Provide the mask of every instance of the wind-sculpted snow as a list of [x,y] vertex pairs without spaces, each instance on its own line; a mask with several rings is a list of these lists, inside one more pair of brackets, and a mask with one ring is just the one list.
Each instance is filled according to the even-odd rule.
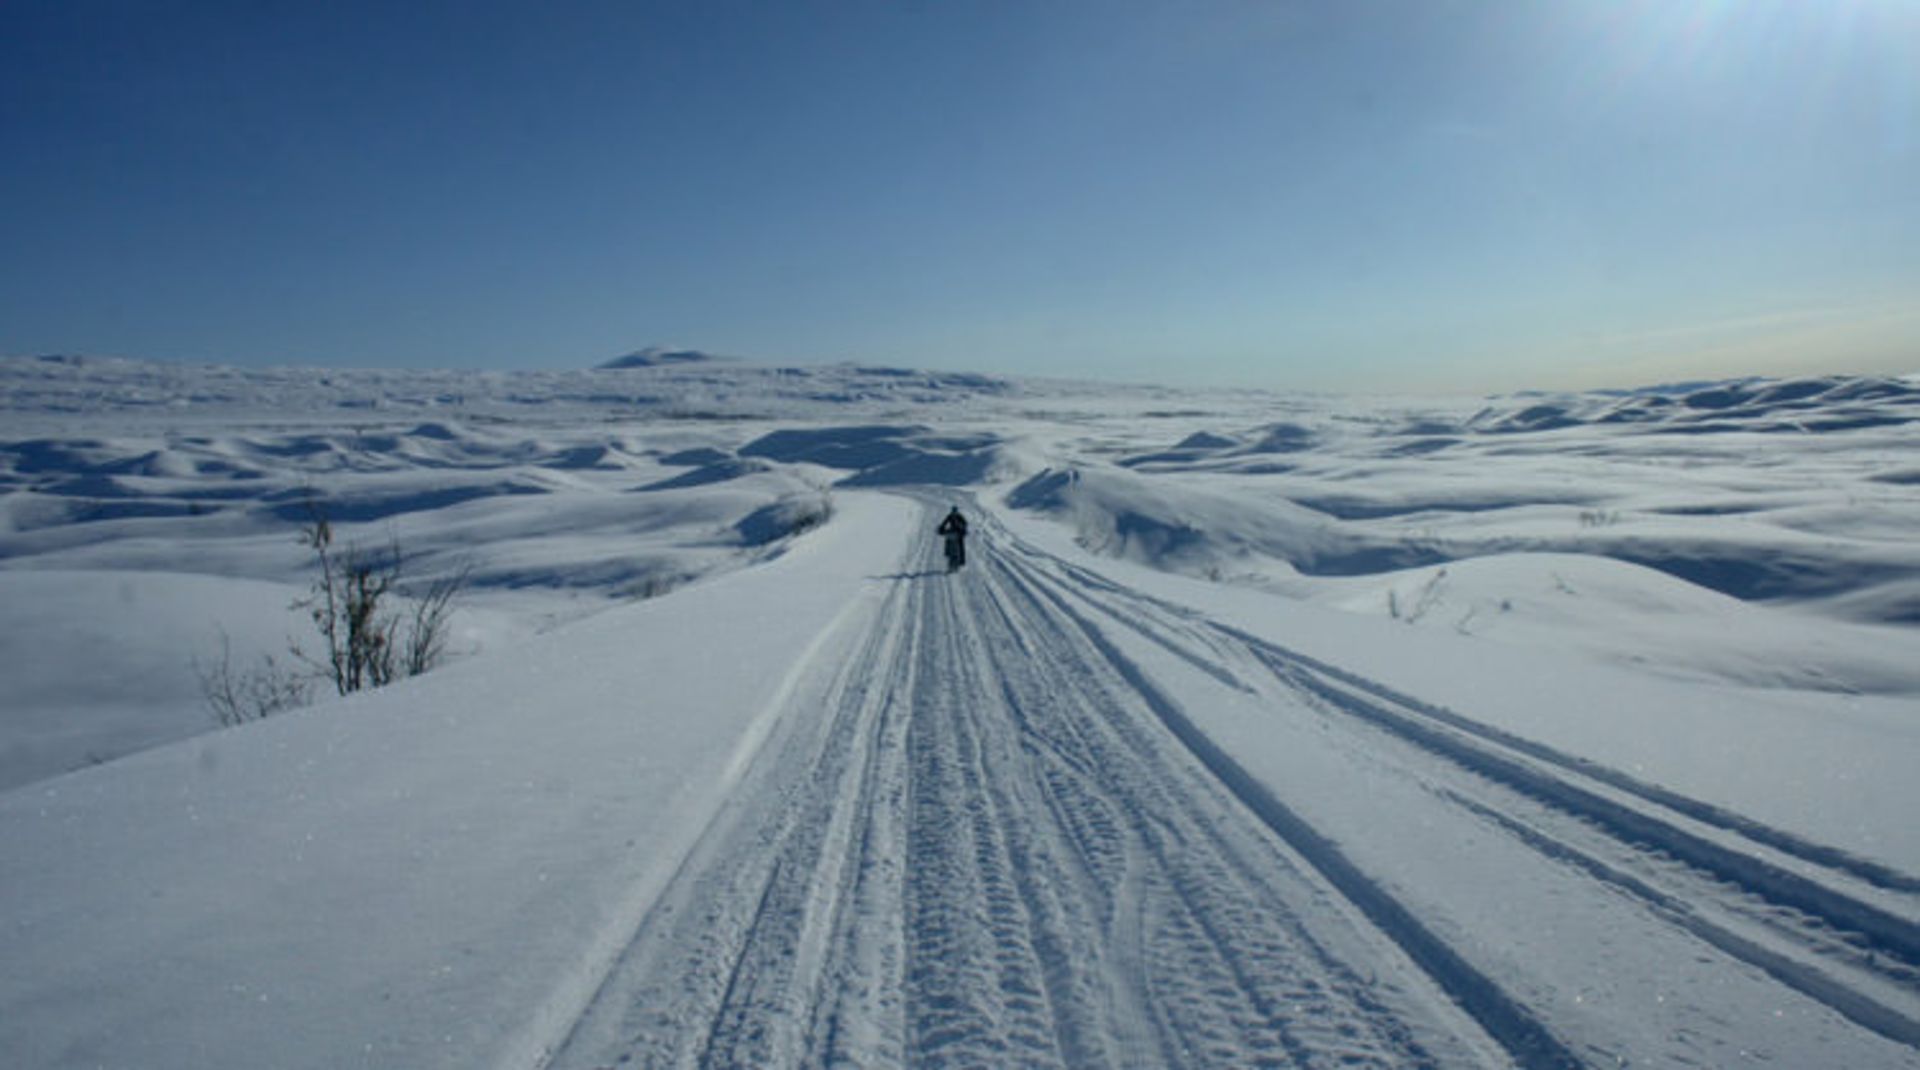
[[1493,1045],[1438,996],[1391,944],[1312,904],[1327,892],[1318,873],[1232,806],[1202,771],[1158,739],[1134,682],[1116,674],[1043,593],[990,564],[979,581],[933,582],[927,545],[911,550],[848,661],[830,668],[796,702],[825,715],[793,720],[752,773],[754,790],[712,830],[625,953],[555,1061],[557,1067],[854,1064],[940,1066],[1476,1065]]
[[1532,403],[1520,408],[1488,407],[1469,421],[1475,428],[1496,433],[1551,431],[1594,424],[1632,425],[1641,431],[1675,433],[1813,433],[1901,425],[1920,419],[1920,385],[1908,379],[1821,377],[1781,381],[1757,379],[1698,386],[1672,391],[1638,391],[1624,398],[1595,394]]
[[[101,1065],[1728,1066],[1914,1067],[1920,1060],[1920,798],[1911,772],[1920,761],[1920,555],[1910,382],[1834,379],[1452,402],[1074,386],[885,368],[769,369],[716,361],[545,375],[211,369],[88,359],[0,361],[0,916],[0,1051],[25,1066]],[[296,535],[318,507],[354,547],[402,547],[414,582],[466,573],[451,666],[388,689],[163,747],[209,728],[193,672],[211,654],[288,656],[312,570]],[[933,524],[956,503],[975,524],[966,570],[938,569]]]
[[934,571],[924,541],[886,575],[846,659],[816,668],[731,809],[707,832],[559,1047],[555,1067],[748,1065],[1453,1066],[1721,1065],[1744,1057],[1795,1065],[1910,1066],[1920,1043],[1920,934],[1913,877],[1565,754],[1107,579],[1094,568],[1045,552],[981,517],[977,563],[951,578]]
[[1911,381],[1836,378],[1694,386],[1678,393],[1594,394],[1508,399],[1478,409],[1338,410],[1266,424],[1223,421],[1159,445],[1057,456],[1052,470],[1019,487],[1008,501],[1070,522],[1090,547],[1193,574],[1274,584],[1312,598],[1324,593],[1296,577],[1378,575],[1450,562],[1542,553],[1590,554],[1646,566],[1685,582],[1743,599],[1812,606],[1862,622],[1904,624],[1920,616],[1911,592],[1920,572],[1920,545],[1904,534],[1920,517],[1907,457],[1920,443],[1920,386]]
[[1215,576],[1239,567],[1254,554],[1308,574],[1335,575],[1389,571],[1446,559],[1432,546],[1413,540],[1395,540],[1339,524],[1278,494],[1265,501],[1249,496],[1230,496],[1171,480],[1154,480],[1115,470],[1049,469],[1034,475],[1007,494],[1009,506],[1053,515],[1074,527],[1083,542],[1098,552]]
[[[1912,671],[1880,664],[1903,639],[1832,623],[1909,627],[1920,620],[1920,481],[1914,477],[1914,381],[1837,378],[1702,384],[1624,394],[1545,395],[1466,403],[1419,400],[1360,401],[1029,382],[891,368],[763,368],[740,362],[662,360],[628,369],[525,373],[223,368],[96,358],[0,359],[0,400],[12,437],[0,441],[0,568],[160,571],[277,583],[291,602],[308,583],[294,536],[316,502],[360,544],[403,543],[420,581],[468,568],[477,594],[470,604],[546,627],[623,597],[651,596],[772,552],[814,512],[831,512],[831,489],[935,487],[1000,495],[1016,508],[1061,523],[1100,554],[1500,643],[1572,647],[1675,676],[1732,673],[1741,683],[1882,694],[1920,688]],[[1769,625],[1725,625],[1734,609],[1684,597],[1702,588],[1770,609]],[[1641,567],[1638,574],[1549,563],[1571,555]],[[285,637],[238,637],[249,652],[285,649]],[[103,752],[94,741],[69,751],[69,765]],[[195,615],[204,646],[217,623]]]
[[1013,382],[991,376],[852,365],[817,367],[768,367],[742,363],[662,358],[578,371],[518,372],[233,367],[149,362],[110,357],[54,356],[0,358],[0,412],[23,414],[117,415],[130,419],[249,414],[280,420],[338,421],[368,415],[392,419],[407,415],[454,414],[462,418],[533,418],[545,412],[591,409],[620,416],[683,419],[823,416],[857,406],[965,407],[984,399],[999,399],[1020,393]]
[[773,432],[743,446],[739,452],[746,456],[816,464],[854,472],[838,481],[848,487],[936,485],[971,486],[986,483],[1003,467],[998,435],[986,434],[958,435],[918,426],[847,426]]
[[[73,641],[47,679],[71,676],[70,694],[44,686],[12,700],[33,705],[0,719],[0,789],[42,778],[212,727],[194,673],[232,653],[240,670],[269,654],[296,665],[317,646],[303,612],[287,612],[314,580],[299,534],[317,516],[326,516],[341,547],[405,555],[401,596],[456,573],[468,578],[451,647],[457,656],[633,598],[649,597],[778,553],[789,538],[832,512],[817,478],[794,465],[731,457],[732,437],[686,432],[546,424],[516,427],[441,419],[332,428],[202,425],[137,432],[0,441],[0,570],[71,573],[110,590],[122,575],[127,589],[165,593],[138,605],[146,624],[100,626],[104,646]],[[9,599],[0,621],[5,650],[42,649],[24,635],[40,618],[35,608]],[[661,456],[728,458],[692,471],[665,463]],[[101,663],[147,665],[147,678],[93,668]],[[93,680],[113,681],[121,692],[101,695]],[[124,712],[148,705],[145,720]]]
[[951,450],[934,447],[915,451],[911,455],[865,469],[840,481],[840,485],[850,487],[904,487],[934,485],[954,487],[970,487],[990,483],[1005,469],[1001,452],[990,447]]
[[926,428],[881,425],[833,427],[814,429],[785,429],[772,432],[743,446],[740,451],[745,456],[763,456],[787,462],[805,462],[843,469],[863,469],[893,462],[911,456],[914,451],[903,441],[926,432]]
[[719,459],[702,462],[698,468],[638,488],[645,491],[681,489],[719,484],[773,470],[771,463],[752,458],[740,459],[717,455]]

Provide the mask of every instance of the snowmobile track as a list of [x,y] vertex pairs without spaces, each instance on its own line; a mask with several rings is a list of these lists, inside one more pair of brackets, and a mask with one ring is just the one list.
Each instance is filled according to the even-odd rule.
[[[1207,766],[1168,741],[1137,681],[1106,660],[1083,628],[1011,571],[979,558],[955,577],[931,577],[918,550],[888,586],[846,659],[801,687],[731,803],[708,831],[551,1063],[557,1067],[805,1065],[1022,1066],[1428,1066],[1485,1064],[1501,1048],[1391,939],[1362,922],[1318,865],[1253,817]],[[1574,1065],[1531,1052],[1523,1066]]]
[[1081,626],[1088,638],[1150,703],[1166,727],[1254,814],[1337,886],[1342,894],[1394,940],[1501,1044],[1519,1067],[1577,1067],[1583,1065],[1575,1054],[1494,982],[1472,966],[1354,864],[1333,844],[1293,811],[1204,734],[1123,655],[1102,637],[1098,629],[1057,595],[1048,594],[1060,612]]
[[[1869,863],[1487,726],[1242,631],[1125,590],[1059,559],[1028,547],[1024,557],[1042,561],[1081,582],[1067,584],[1030,565],[1023,566],[1061,600],[1074,599],[1190,662],[1218,663],[1218,642],[1240,644],[1284,686],[1317,700],[1321,708],[1352,717],[1604,833],[1618,853],[1658,863],[1637,866],[1605,861],[1563,833],[1548,833],[1515,818],[1518,808],[1490,806],[1447,792],[1450,798],[1536,848],[1636,896],[1693,934],[1890,1040],[1919,1048],[1920,923],[1868,900],[1871,895],[1900,903],[1920,882],[1885,866]],[[1216,748],[1202,734],[1176,726],[1176,733],[1200,754]],[[1780,853],[1777,861],[1721,841],[1735,836]],[[1222,779],[1240,781],[1230,758],[1220,755]],[[1635,867],[1662,873],[1663,881],[1631,874]],[[1248,804],[1264,810],[1257,783]],[[1733,926],[1714,919],[1721,912],[1743,923]],[[1185,645],[1206,645],[1205,655]]]
[[1314,719],[1446,808],[1661,927],[1681,942],[1747,965],[1895,1044],[1919,1049],[1920,940],[1912,919],[1914,879],[1536,744],[1113,582],[1026,543],[981,512],[972,563],[950,577],[933,568],[931,544],[909,551],[852,632],[803,673],[774,732],[550,1063],[556,1067],[811,1065],[1010,1066],[1583,1066],[1612,1060],[1607,1047],[1545,1012],[1530,984],[1516,988],[1428,902],[1374,873],[1293,801],[1222,746],[1121,642],[1134,640],[1277,717]]

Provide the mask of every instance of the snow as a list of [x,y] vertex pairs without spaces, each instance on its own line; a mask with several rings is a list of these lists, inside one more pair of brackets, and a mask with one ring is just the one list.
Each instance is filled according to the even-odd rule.
[[[500,1066],[916,1064],[1147,1065],[1920,1065],[1920,686],[1916,383],[1839,377],[1488,399],[1330,398],[1014,380],[890,367],[767,368],[660,353],[625,367],[548,374],[240,369],[77,358],[0,359],[0,1051],[29,1066]],[[239,664],[312,640],[297,601],[313,579],[296,532],[315,500],[356,546],[401,545],[413,583],[467,573],[449,666],[391,687],[216,732],[194,674],[228,641]],[[946,576],[929,530],[954,503],[975,519],[967,569]]]
[[902,503],[865,497],[844,507],[841,522],[753,576],[738,575],[607,613],[527,642],[510,657],[478,659],[344,702],[209,735],[0,796],[8,929],[0,1046],[25,1065],[469,1066],[490,1061],[525,1066],[591,991],[592,980],[742,772],[799,666],[835,656],[836,623],[863,599],[867,543],[901,527]]
[[[1191,606],[1209,617],[1506,730],[1728,807],[1895,864],[1910,873],[1920,869],[1920,826],[1895,818],[1913,799],[1907,773],[1920,740],[1920,707],[1912,697],[1916,668],[1896,637],[1868,628],[1861,648],[1809,649],[1806,636],[1777,636],[1769,618],[1726,634],[1728,620],[1740,621],[1755,608],[1735,601],[1720,618],[1692,618],[1693,632],[1655,622],[1649,639],[1627,642],[1646,620],[1617,611],[1591,613],[1559,641],[1535,631],[1502,646],[1452,628],[1413,628],[1380,613],[1326,613],[1243,589],[1207,584],[1120,562],[1099,561],[1100,572],[1139,592]],[[1009,527],[1055,554],[1089,564],[1088,555],[1052,527],[1012,516]],[[1833,692],[1832,680],[1853,658],[1861,662],[1860,683],[1880,682],[1891,693]],[[1578,564],[1604,575],[1626,567],[1595,559]],[[1693,645],[1661,650],[1660,640],[1683,638]],[[1634,591],[1623,583],[1609,594]]]
[[0,572],[0,614],[7,657],[7,735],[0,739],[0,789],[207,731],[210,721],[194,665],[197,659],[210,667],[218,657],[221,634],[229,636],[235,661],[249,664],[262,655],[280,652],[286,639],[306,625],[302,614],[288,609],[299,590],[272,583],[177,573],[43,570]]

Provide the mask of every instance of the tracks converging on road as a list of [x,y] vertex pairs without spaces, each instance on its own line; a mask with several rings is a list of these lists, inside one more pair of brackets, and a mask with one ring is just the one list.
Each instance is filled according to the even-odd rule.
[[[1871,1035],[1886,1065],[1912,1065],[1920,1038],[1920,938],[1912,879],[1580,761],[1135,591],[1023,542],[983,514],[974,564],[954,576],[934,571],[931,539],[874,582],[869,611],[850,617],[845,657],[807,669],[739,792],[714,820],[550,1063],[555,1066],[1583,1066],[1619,1057],[1603,1020],[1591,1025],[1557,993],[1555,976],[1514,970],[1451,901],[1356,845],[1327,799],[1297,799],[1215,737],[1194,710],[1214,694],[1294,725],[1421,798],[1460,827],[1689,954],[1737,964],[1744,984],[1771,984]],[[1140,652],[1156,652],[1183,680],[1168,685]]]

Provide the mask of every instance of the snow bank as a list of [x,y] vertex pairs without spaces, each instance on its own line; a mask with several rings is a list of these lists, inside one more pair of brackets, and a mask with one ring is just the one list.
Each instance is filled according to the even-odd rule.
[[[1905,816],[1920,810],[1920,786],[1911,773],[1920,763],[1920,671],[1892,632],[1872,632],[1859,649],[1831,646],[1824,638],[1796,645],[1792,616],[1693,591],[1691,598],[1666,584],[1621,583],[1609,569],[1573,574],[1576,583],[1605,578],[1585,594],[1611,592],[1583,611],[1605,619],[1545,621],[1580,637],[1562,645],[1485,642],[1450,626],[1413,629],[1386,614],[1341,612],[1248,588],[1203,582],[1124,561],[1092,557],[1060,527],[1009,511],[1003,521],[1023,538],[1131,589],[1184,605],[1282,646],[1450,708],[1459,714],[1864,857],[1920,873],[1920,827]],[[1662,644],[1662,675],[1649,674],[1625,654],[1635,643],[1644,649]],[[1847,694],[1847,682],[1875,685],[1878,694]],[[1637,607],[1624,601],[1637,589],[1656,598]],[[1550,598],[1584,598],[1578,586],[1571,595],[1554,591]],[[1661,619],[1670,613],[1684,618],[1679,627]]]
[[0,1047],[17,1066],[526,1067],[590,996],[601,972],[773,726],[768,720],[802,668],[839,659],[832,621],[874,593],[875,548],[893,545],[908,525],[908,506],[893,499],[845,494],[833,522],[801,539],[771,564],[587,620],[523,644],[373,693],[145,753],[0,796],[0,1036]]
[[1043,470],[1011,490],[1004,499],[1010,507],[1045,514],[1069,526],[1082,544],[1093,551],[1183,573],[1213,577],[1280,566],[1279,571],[1342,575],[1417,565],[1441,559],[1428,544],[1373,536],[1272,494],[1222,493],[1213,486],[1145,477],[1123,470],[1090,467]]
[[7,654],[6,685],[0,692],[0,791],[208,730],[214,723],[195,672],[195,663],[218,664],[222,632],[229,636],[235,665],[250,665],[263,654],[285,654],[288,637],[311,626],[290,605],[303,589],[275,583],[172,573],[43,570],[0,572],[0,646]]

